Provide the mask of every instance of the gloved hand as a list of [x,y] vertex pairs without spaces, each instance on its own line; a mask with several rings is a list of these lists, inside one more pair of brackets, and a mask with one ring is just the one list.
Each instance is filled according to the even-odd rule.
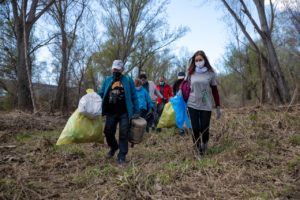
[[132,116],[132,119],[136,119],[140,117],[140,114],[136,113]]
[[218,121],[221,117],[221,111],[220,106],[217,106],[216,111],[216,118]]
[[162,101],[164,104],[167,103],[167,99],[165,98],[163,98]]

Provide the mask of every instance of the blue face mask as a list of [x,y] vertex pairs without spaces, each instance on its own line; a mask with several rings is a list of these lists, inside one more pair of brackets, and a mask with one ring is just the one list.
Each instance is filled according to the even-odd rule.
[[160,85],[164,85],[166,83],[162,81],[159,82]]
[[141,86],[137,87],[136,86],[136,90],[140,90],[141,88]]

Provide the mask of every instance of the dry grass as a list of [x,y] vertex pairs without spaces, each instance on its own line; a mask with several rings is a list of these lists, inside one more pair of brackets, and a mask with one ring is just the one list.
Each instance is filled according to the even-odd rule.
[[174,129],[166,129],[159,133],[147,134],[143,143],[129,150],[128,158],[130,162],[127,168],[119,168],[114,159],[108,160],[104,158],[107,151],[106,145],[87,144],[60,146],[54,146],[61,130],[45,131],[24,131],[7,134],[3,131],[1,136],[6,138],[0,142],[0,199],[300,199],[300,106],[295,106],[286,111],[286,108],[247,108],[223,111],[223,117],[221,121],[212,120],[210,145],[208,155],[199,160],[192,154],[192,141],[190,136],[180,137]]

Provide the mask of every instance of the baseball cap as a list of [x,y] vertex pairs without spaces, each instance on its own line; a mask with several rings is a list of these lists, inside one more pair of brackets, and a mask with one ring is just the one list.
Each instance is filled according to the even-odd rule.
[[124,65],[122,60],[114,60],[112,65],[112,69],[124,70],[122,69],[124,69]]
[[178,79],[182,79],[185,78],[185,72],[179,72],[177,75]]

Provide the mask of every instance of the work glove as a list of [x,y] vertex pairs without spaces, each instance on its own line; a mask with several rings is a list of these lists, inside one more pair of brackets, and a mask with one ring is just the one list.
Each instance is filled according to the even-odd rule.
[[221,117],[221,111],[220,106],[217,106],[216,111],[216,118],[218,121]]

